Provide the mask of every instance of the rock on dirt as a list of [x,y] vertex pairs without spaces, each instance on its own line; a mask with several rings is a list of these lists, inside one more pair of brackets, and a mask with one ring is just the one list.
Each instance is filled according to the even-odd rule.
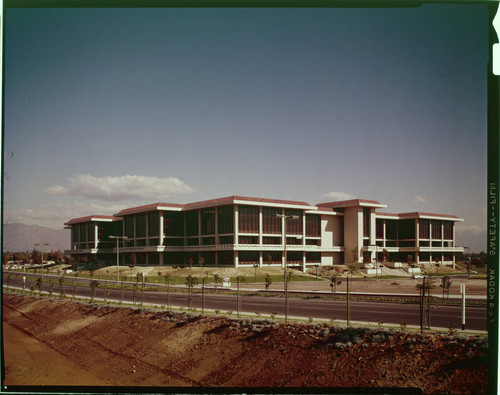
[[[225,317],[101,306],[7,294],[3,298],[4,330],[6,376],[4,382],[6,386],[45,385],[73,385],[73,378],[81,374],[86,385],[109,386],[188,387],[356,387],[415,388],[424,393],[441,393],[479,394],[487,392],[487,337],[468,337],[453,335],[421,335],[417,333],[354,327],[337,327],[324,324],[285,324],[263,319],[233,319]],[[32,343],[38,343],[39,347],[32,349]]]

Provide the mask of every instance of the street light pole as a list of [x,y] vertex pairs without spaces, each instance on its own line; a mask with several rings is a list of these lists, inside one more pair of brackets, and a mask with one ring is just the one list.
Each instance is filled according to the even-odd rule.
[[117,286],[119,283],[119,239],[128,239],[128,237],[126,236],[121,236],[109,235],[111,236],[107,236],[112,239],[116,239],[116,243],[117,259]]
[[284,218],[284,240],[283,244],[284,246],[284,282],[285,304],[285,323],[287,323],[288,317],[288,292],[287,259],[287,255],[286,248],[287,244],[286,239],[286,220],[289,219],[299,219],[299,216],[295,215],[291,215],[275,214],[276,217]]
[[42,271],[41,278],[42,276],[42,281],[43,283],[43,246],[47,246],[50,244],[48,243],[35,243],[35,246],[40,246],[41,250],[41,262],[42,268],[41,273]]

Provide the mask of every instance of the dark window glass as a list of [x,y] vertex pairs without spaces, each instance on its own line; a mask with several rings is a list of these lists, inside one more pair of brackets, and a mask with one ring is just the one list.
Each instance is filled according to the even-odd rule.
[[258,233],[259,229],[259,208],[254,206],[239,206],[238,211],[239,232],[244,233]]
[[259,252],[257,251],[240,251],[238,255],[240,265],[241,264],[258,264],[259,262]]
[[155,237],[159,236],[159,226],[160,228],[159,219],[159,213],[160,212],[156,211],[154,212],[148,213],[148,236],[151,237]]
[[[184,236],[184,214],[181,212],[164,212],[163,217],[163,231],[166,236],[177,236],[179,237]],[[197,230],[197,224],[196,227]]]
[[430,235],[430,221],[424,219],[425,220],[420,219],[422,220],[419,220],[419,237],[423,239],[429,239]]
[[198,210],[193,210],[195,211],[190,211],[186,212],[186,232],[187,236],[193,236],[198,235]]
[[89,243],[91,241],[93,242],[95,239],[95,224],[93,223],[89,223],[88,226],[88,239]]
[[443,221],[444,233],[444,239],[451,240],[453,239],[453,222],[445,221],[444,223]]
[[220,236],[219,239],[219,244],[234,244],[234,236]]
[[256,236],[239,236],[239,244],[258,244],[258,237]]
[[218,265],[223,266],[233,266],[234,264],[234,252],[232,251],[219,251],[218,254]]
[[282,252],[280,251],[266,251],[264,252],[263,253],[263,260],[265,264],[282,264]]
[[441,241],[432,241],[432,247],[441,247],[442,245],[441,246]]
[[302,235],[303,233],[303,222],[302,218],[303,214],[301,210],[294,210],[289,209],[285,210],[285,215],[288,216],[298,216],[298,219],[286,219],[286,234],[298,234]]
[[136,241],[136,246],[146,246],[146,241],[145,239],[141,239]]
[[[181,238],[165,238],[163,244],[166,246],[183,246],[184,244],[184,240]],[[198,243],[197,239],[194,240],[196,240],[196,244]]]
[[301,264],[303,260],[303,253],[300,251],[287,251],[287,259],[289,265],[291,263],[298,264],[296,263]]
[[383,219],[376,219],[376,238],[379,239],[383,239]]
[[272,245],[277,245],[281,244],[281,237],[277,237],[265,236],[262,238],[262,242],[263,244]]
[[414,239],[415,237],[415,221],[414,219],[411,219],[407,220],[400,220],[398,226],[399,239]]
[[306,236],[311,237],[320,237],[321,235],[321,216],[317,215],[306,214]]
[[136,215],[136,238],[145,237],[146,235],[146,214],[140,214]]
[[187,240],[187,244],[188,246],[192,246],[199,245],[199,239],[197,238],[188,238]]
[[202,244],[205,245],[215,245],[215,237],[203,237],[202,240]]
[[230,233],[234,233],[234,213],[233,206],[226,206],[222,207],[219,207],[217,211],[218,223],[218,233],[221,234]]
[[201,234],[204,235],[215,234],[215,208],[211,208],[207,209],[203,209],[200,211],[201,215]]
[[124,219],[125,227],[125,236],[129,238],[133,238],[134,236],[134,218],[131,214],[130,216],[126,216]]
[[302,240],[298,238],[294,237],[288,237],[286,238],[287,242],[287,245],[300,245],[302,244]]
[[75,244],[76,243],[79,241],[79,226],[77,225],[72,225],[71,230],[72,236],[72,240]]
[[159,239],[157,238],[150,238],[149,241],[148,245],[153,246],[158,246],[159,244]]
[[365,207],[363,209],[363,237],[369,237],[370,235],[370,209]]
[[306,262],[309,263],[320,263],[321,261],[321,253],[319,252],[306,252]]
[[441,221],[437,220],[433,220],[431,221],[432,225],[432,238],[435,239],[441,239],[442,232],[441,231]]
[[429,247],[430,243],[429,245],[429,241],[419,241],[419,245],[422,247]]
[[398,221],[396,220],[386,220],[386,239],[396,240],[398,237],[397,238],[398,232]]
[[306,245],[314,245],[319,246],[321,245],[321,241],[317,239],[306,239]]
[[268,234],[282,234],[282,221],[281,217],[277,217],[276,214],[281,214],[281,209],[264,207],[262,211],[263,219],[263,233]]
[[81,224],[79,225],[80,229],[80,242],[86,242],[87,240],[87,224]]

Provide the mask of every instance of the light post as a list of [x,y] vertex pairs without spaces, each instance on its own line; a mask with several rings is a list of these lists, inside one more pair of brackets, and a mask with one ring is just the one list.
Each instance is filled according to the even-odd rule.
[[43,282],[43,247],[49,245],[49,243],[35,243],[35,246],[40,246],[41,250],[41,263],[42,267],[41,269],[42,275],[41,273],[42,280]]
[[128,239],[128,237],[126,236],[121,236],[109,235],[111,236],[107,236],[111,239],[116,239],[116,243],[117,259],[117,286],[119,283],[119,239]]
[[283,242],[284,248],[284,282],[285,304],[285,323],[287,323],[288,313],[288,285],[287,280],[288,282],[287,273],[287,255],[286,248],[287,244],[286,239],[286,220],[291,219],[299,219],[299,216],[295,215],[291,215],[275,214],[276,217],[284,218],[285,222],[284,230],[283,232],[284,238]]
[[256,282],[257,267],[259,267],[259,266],[258,264],[254,264],[253,266],[255,270],[254,275],[254,281]]

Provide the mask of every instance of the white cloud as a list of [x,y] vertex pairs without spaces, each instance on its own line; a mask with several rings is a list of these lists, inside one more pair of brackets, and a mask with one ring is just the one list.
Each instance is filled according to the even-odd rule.
[[477,225],[465,226],[457,225],[455,228],[457,234],[464,234],[471,233],[474,235],[478,235],[485,231],[484,230],[483,228]]
[[333,191],[328,193],[320,195],[319,198],[320,201],[338,201],[345,200],[354,199],[354,196],[351,195],[343,192],[337,192]]
[[412,204],[418,204],[426,202],[427,200],[426,198],[419,195],[414,195],[411,201]]
[[126,205],[114,205],[106,206],[95,204],[84,204],[77,202],[70,204],[58,203],[47,205],[40,205],[34,208],[15,210],[5,210],[4,215],[4,223],[22,223],[30,225],[35,225],[46,226],[52,228],[63,228],[65,222],[71,219],[91,215],[112,215],[127,207]]
[[107,201],[119,201],[136,199],[153,200],[160,200],[168,197],[173,194],[191,193],[195,190],[180,179],[173,177],[161,178],[155,177],[132,175],[128,175],[117,177],[96,177],[86,174],[80,174],[73,178],[68,178],[69,186],[54,185],[44,190],[49,193],[59,195],[80,196],[92,199]]

